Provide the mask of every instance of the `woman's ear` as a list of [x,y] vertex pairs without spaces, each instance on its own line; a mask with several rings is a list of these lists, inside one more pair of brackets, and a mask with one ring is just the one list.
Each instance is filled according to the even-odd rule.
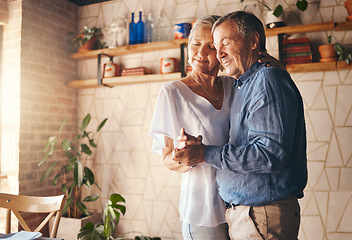
[[259,49],[260,43],[260,38],[259,33],[255,31],[255,32],[252,33],[252,50],[254,50]]

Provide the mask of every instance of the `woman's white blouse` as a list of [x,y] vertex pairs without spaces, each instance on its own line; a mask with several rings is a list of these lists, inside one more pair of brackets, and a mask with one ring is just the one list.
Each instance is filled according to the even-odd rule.
[[[222,146],[228,142],[229,126],[229,115],[232,102],[234,89],[233,84],[233,79],[229,77],[221,76],[224,90],[224,99],[222,107],[220,110],[215,109],[209,101],[191,91],[186,84],[180,81],[175,81],[165,84],[160,91],[156,104],[149,134],[153,137],[153,142],[152,151],[161,155],[161,149],[165,147],[164,136],[167,136],[173,139],[175,147],[178,147],[179,142],[177,140],[181,128],[184,127],[187,133],[195,136],[202,135],[204,144]],[[223,200],[219,197],[215,176],[216,170],[205,163],[203,163],[183,174],[182,178],[180,202],[179,208],[181,221],[190,224],[198,226],[213,227],[225,222],[225,209]]]

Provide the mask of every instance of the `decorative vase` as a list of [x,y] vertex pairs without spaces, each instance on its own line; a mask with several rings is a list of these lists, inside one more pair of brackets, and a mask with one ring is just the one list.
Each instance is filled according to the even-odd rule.
[[352,0],[346,0],[344,3],[344,5],[347,11],[349,16],[346,18],[348,21],[352,21]]
[[323,44],[325,45],[320,45],[318,49],[321,56],[320,62],[332,62],[337,61],[337,54],[334,48],[334,44]]
[[[79,46],[78,52],[82,53],[83,52],[87,52],[94,49],[97,41],[98,40],[96,36],[92,36],[91,38],[80,47]],[[80,34],[80,35],[77,36],[81,36],[83,39],[84,34]]]

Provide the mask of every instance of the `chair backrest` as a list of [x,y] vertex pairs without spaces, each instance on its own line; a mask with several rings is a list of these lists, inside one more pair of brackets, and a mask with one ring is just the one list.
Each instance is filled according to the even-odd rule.
[[58,227],[61,217],[62,209],[64,201],[63,202],[64,195],[45,197],[40,197],[19,195],[15,195],[3,193],[0,193],[0,208],[4,208],[7,209],[6,214],[6,233],[10,233],[11,225],[11,211],[14,213],[21,225],[25,231],[32,231],[28,226],[19,212],[40,213],[48,213],[47,217],[45,218],[33,232],[39,232],[56,213],[56,215],[53,227],[49,237],[55,238],[57,233]]

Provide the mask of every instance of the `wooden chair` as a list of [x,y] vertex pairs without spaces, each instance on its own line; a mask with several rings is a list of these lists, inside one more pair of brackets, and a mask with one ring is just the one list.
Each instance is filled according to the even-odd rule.
[[19,195],[14,195],[10,194],[0,193],[0,208],[6,208],[6,233],[10,233],[11,225],[11,211],[14,213],[21,225],[25,231],[32,231],[28,226],[19,212],[40,213],[48,213],[47,217],[45,218],[33,232],[39,232],[48,222],[54,215],[56,213],[55,221],[52,229],[50,234],[50,238],[55,238],[57,234],[58,227],[61,217],[64,200],[63,202],[64,195],[45,197],[39,197]]

